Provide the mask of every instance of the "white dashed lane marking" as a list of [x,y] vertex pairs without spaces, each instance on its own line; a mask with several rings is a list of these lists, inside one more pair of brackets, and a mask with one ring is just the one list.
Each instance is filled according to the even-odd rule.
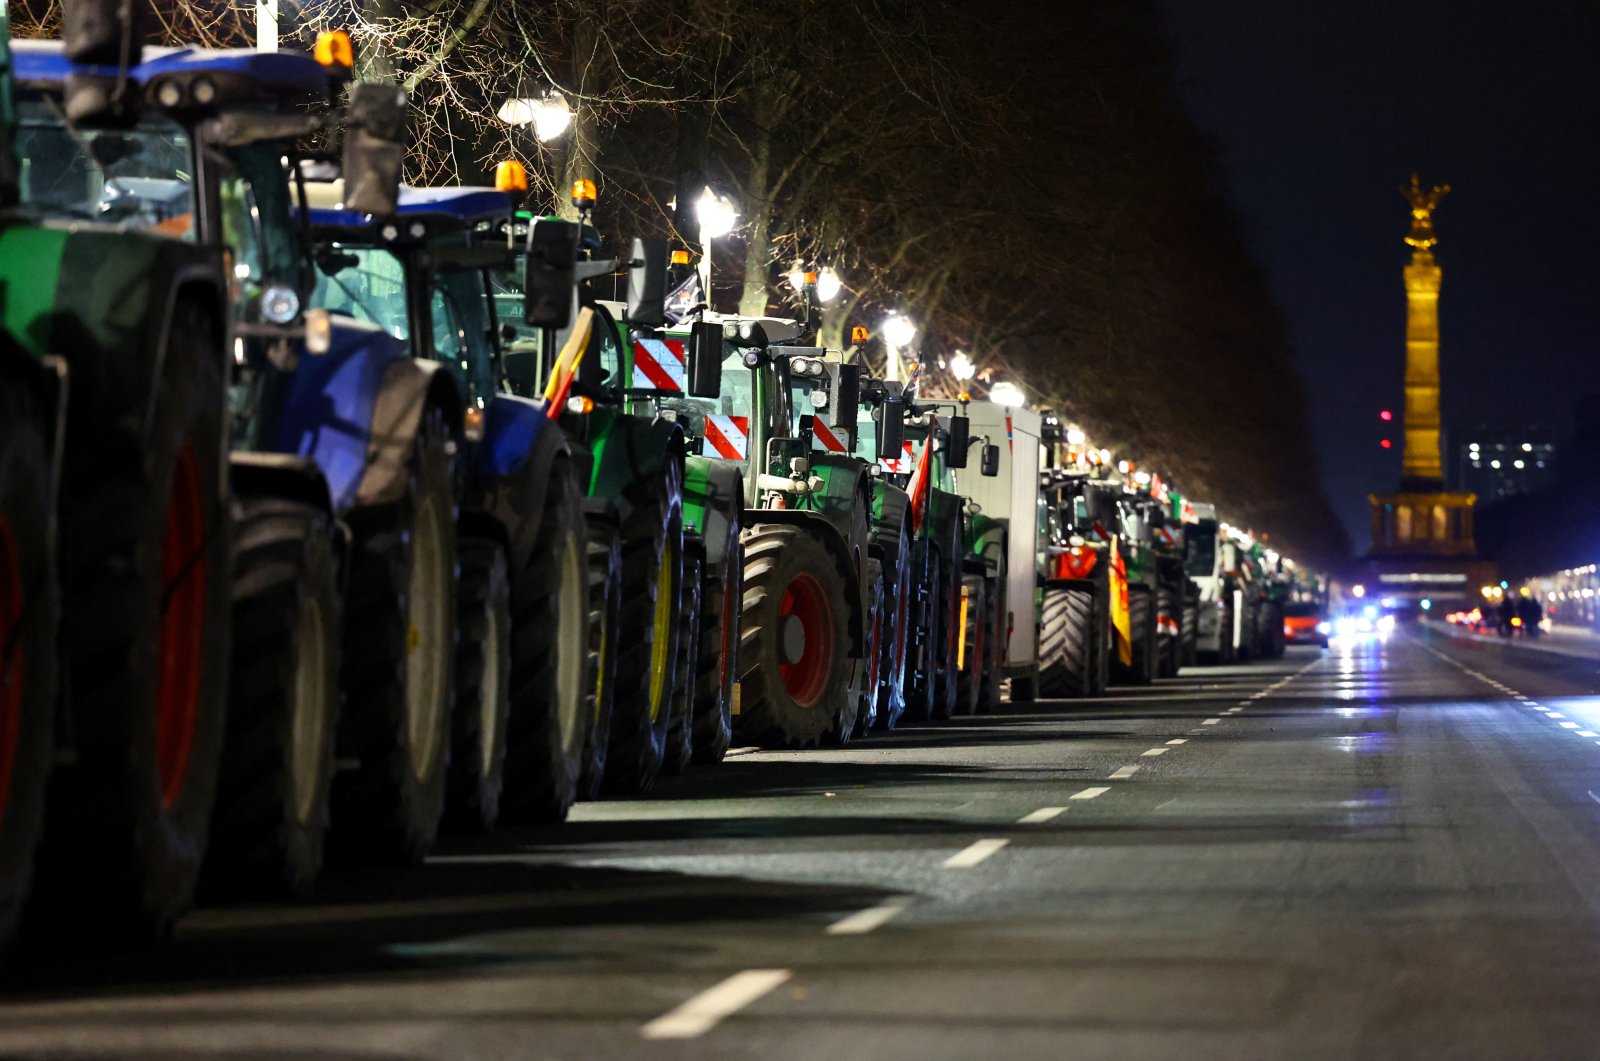
[[1140,768],[1136,765],[1130,765],[1121,767],[1111,773],[1107,778],[1113,780],[1122,780],[1132,777]]
[[1214,717],[1205,719],[1200,725],[1209,726],[1218,724],[1221,720],[1220,718]]
[[647,1039],[685,1039],[699,1037],[730,1015],[764,996],[791,978],[790,969],[753,969],[736,973],[641,1027],[640,1036]]
[[1066,811],[1066,807],[1044,807],[1029,813],[1018,820],[1018,824],[1039,824],[1053,819]]
[[879,927],[904,911],[910,904],[913,899],[909,896],[901,896],[886,901],[878,905],[858,911],[830,924],[825,930],[828,935],[839,935],[865,934]]
[[1074,800],[1087,800],[1096,798],[1105,793],[1110,791],[1110,788],[1105,786],[1096,786],[1083,789],[1068,798]]
[[1147,750],[1140,754],[1143,757],[1156,757],[1165,754],[1169,749],[1165,747],[1156,747]]
[[1006,846],[1010,841],[1003,838],[988,838],[978,840],[959,852],[946,859],[942,865],[946,868],[968,868],[978,865]]
[[1175,738],[1165,742],[1169,745],[1181,745],[1187,742],[1188,738]]

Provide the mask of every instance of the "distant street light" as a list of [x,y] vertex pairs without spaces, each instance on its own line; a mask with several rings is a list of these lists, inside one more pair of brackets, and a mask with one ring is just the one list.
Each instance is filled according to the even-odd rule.
[[551,90],[538,97],[515,97],[507,99],[497,111],[497,116],[503,123],[513,126],[532,125],[535,136],[541,142],[547,143],[559,137],[571,127],[573,120],[573,112],[566,98],[558,92]]
[[963,352],[957,351],[951,358],[948,366],[951,373],[958,381],[965,382],[973,378],[976,370],[976,366],[969,356]]
[[1086,441],[1086,434],[1080,429],[1075,427],[1067,429],[1066,436],[1066,440],[1069,445],[1074,446],[1078,446],[1083,445]]
[[712,241],[727,236],[737,226],[738,214],[732,201],[717,194],[710,187],[706,187],[694,204],[702,253],[700,269],[703,298],[706,304],[714,307],[712,296]]
[[842,281],[837,272],[830,267],[824,267],[818,274],[815,286],[816,296],[819,302],[824,303],[830,302],[837,297],[842,289]]
[[899,312],[892,314],[883,321],[880,330],[886,346],[886,379],[898,382],[906,379],[901,351],[911,346],[917,335],[917,328],[914,323]]
[[1009,381],[1001,381],[990,388],[989,397],[992,402],[1013,408],[1023,406],[1026,400],[1022,390],[1015,384]]

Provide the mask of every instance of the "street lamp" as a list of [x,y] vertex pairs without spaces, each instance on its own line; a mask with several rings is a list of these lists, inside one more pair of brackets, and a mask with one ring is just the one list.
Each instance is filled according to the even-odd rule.
[[1066,435],[1066,440],[1069,445],[1074,446],[1078,446],[1083,445],[1086,441],[1086,433],[1079,428],[1074,427],[1067,430]]
[[951,373],[957,380],[964,383],[975,376],[976,367],[971,358],[965,353],[958,350],[951,358],[948,366]]
[[1020,387],[1009,381],[1002,381],[993,385],[989,391],[989,399],[995,403],[1014,408],[1023,406],[1026,399]]
[[694,205],[702,253],[700,269],[704,300],[708,306],[712,306],[712,241],[726,236],[737,226],[738,214],[731,200],[717,194],[708,186],[701,193]]
[[917,332],[916,325],[901,313],[896,312],[885,318],[880,327],[880,332],[886,345],[886,378],[891,381],[904,381],[905,375],[901,350],[910,346],[916,338]]
[[499,120],[508,125],[515,126],[532,125],[535,137],[542,143],[547,143],[559,137],[569,129],[573,121],[573,112],[567,99],[559,92],[550,90],[539,96],[512,97],[504,101],[496,113]]
[[827,303],[836,298],[842,289],[842,281],[837,272],[830,267],[825,267],[818,273],[815,286],[816,296],[819,302]]

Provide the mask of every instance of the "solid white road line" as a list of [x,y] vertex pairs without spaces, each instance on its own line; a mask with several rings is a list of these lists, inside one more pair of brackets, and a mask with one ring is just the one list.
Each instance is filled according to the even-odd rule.
[[1175,738],[1165,742],[1169,745],[1181,745],[1187,742],[1188,738]]
[[892,898],[880,904],[851,914],[827,926],[826,934],[835,935],[864,934],[872,931],[897,916],[910,906],[912,899],[908,896]]
[[1140,754],[1143,757],[1156,757],[1165,754],[1169,749],[1165,747],[1156,747],[1147,750]]
[[1018,824],[1039,824],[1053,819],[1066,811],[1067,807],[1044,807],[1028,813],[1018,820]]
[[1111,780],[1122,780],[1132,777],[1140,768],[1136,765],[1122,766],[1107,776]]
[[647,1039],[681,1039],[698,1037],[715,1026],[728,1016],[764,996],[791,978],[790,969],[754,969],[736,973],[641,1027],[640,1036]]
[[1105,786],[1088,787],[1080,791],[1069,797],[1072,800],[1084,800],[1093,799],[1111,790]]
[[976,841],[968,847],[946,859],[942,865],[946,868],[969,868],[983,862],[1008,844],[1009,840],[1001,838],[989,838]]

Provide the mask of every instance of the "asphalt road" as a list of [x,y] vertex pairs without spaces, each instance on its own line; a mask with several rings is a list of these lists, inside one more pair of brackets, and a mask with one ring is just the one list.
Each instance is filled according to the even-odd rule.
[[0,1057],[539,1058],[908,1058],[1575,1057],[1600,1053],[1600,665],[1505,646],[1402,633],[1385,644],[1293,652],[1279,663],[1199,670],[1156,688],[913,729],[843,750],[750,754],[660,785],[657,799],[582,805],[564,828],[457,843],[414,872],[334,875],[315,904],[201,910],[160,954],[36,961],[0,997]]

